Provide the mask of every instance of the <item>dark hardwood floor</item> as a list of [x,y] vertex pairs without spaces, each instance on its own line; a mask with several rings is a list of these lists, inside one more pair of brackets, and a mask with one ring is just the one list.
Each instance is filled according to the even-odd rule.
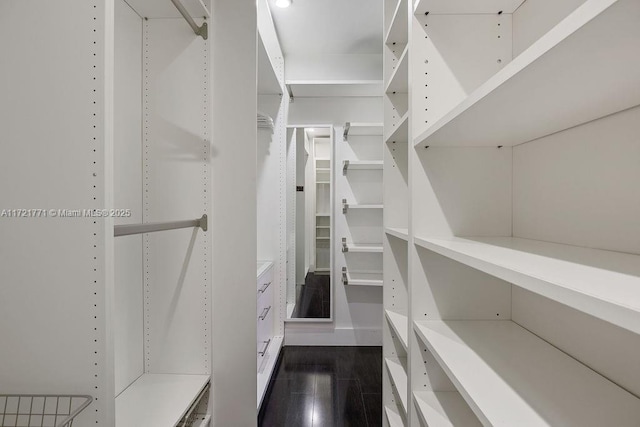
[[296,305],[291,317],[294,318],[330,318],[330,275],[316,275],[313,273],[308,273],[305,279],[305,284],[298,286],[297,291]]
[[375,427],[382,426],[382,347],[284,347],[260,411],[258,423],[259,427]]

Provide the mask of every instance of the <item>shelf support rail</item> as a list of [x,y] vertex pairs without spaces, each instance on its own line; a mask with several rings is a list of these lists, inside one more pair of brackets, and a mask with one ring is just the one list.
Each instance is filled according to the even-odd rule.
[[347,240],[344,236],[342,239],[342,252],[345,253],[349,251],[349,249],[347,244]]
[[191,27],[196,35],[201,36],[204,40],[208,40],[208,27],[206,21],[200,26],[197,25],[184,6],[179,0],[171,0],[174,5],[187,22]]
[[347,204],[347,199],[342,199],[342,203],[343,209],[342,207],[343,214],[347,214],[349,206],[348,202]]
[[348,135],[350,128],[351,124],[350,122],[346,122],[344,128],[343,138],[346,142],[348,139]]
[[208,231],[208,218],[206,214],[199,219],[179,221],[155,223],[132,224],[118,225],[114,226],[114,237],[162,231],[185,228],[198,227],[204,231]]
[[349,284],[348,281],[347,267],[342,267],[342,281],[343,285],[347,285]]

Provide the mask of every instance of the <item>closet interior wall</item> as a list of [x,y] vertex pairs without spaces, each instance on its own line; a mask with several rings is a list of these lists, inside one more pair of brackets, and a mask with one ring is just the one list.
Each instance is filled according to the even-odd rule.
[[[561,4],[545,1],[486,2],[481,4],[424,0],[416,2],[386,2],[385,76],[389,81],[385,109],[386,158],[394,159],[397,169],[385,167],[385,196],[405,183],[410,196],[406,203],[400,192],[385,202],[385,308],[387,312],[384,347],[388,375],[384,377],[385,425],[422,425],[438,421],[461,425],[519,425],[540,423],[607,424],[613,416],[619,425],[633,425],[640,411],[640,379],[635,365],[640,349],[640,335],[630,319],[637,318],[640,271],[637,218],[640,213],[638,125],[640,97],[638,74],[640,60],[630,53],[640,47],[640,33],[634,23],[640,18],[640,6],[632,1],[572,1]],[[443,349],[448,339],[472,349],[480,360],[493,367],[522,398],[518,403],[498,391],[482,389],[494,379],[487,377],[476,383],[456,368],[456,352]],[[519,345],[540,351],[537,361],[500,352],[513,350],[498,341],[486,352],[476,337],[497,340],[504,334],[521,340]],[[563,281],[581,286],[599,273],[606,283],[597,283],[599,296],[568,295],[561,288]],[[548,277],[549,286],[539,286],[508,271],[507,253],[529,259],[519,267],[531,276]],[[587,398],[561,381],[566,373],[576,381],[592,381],[589,368],[606,378],[589,388]],[[400,86],[408,92],[408,135],[397,131],[404,118],[397,101]],[[500,357],[519,360],[512,377],[504,373]],[[531,379],[527,371],[554,379],[553,390]],[[582,77],[596,62],[600,68],[601,82]],[[470,256],[454,242],[466,239],[472,252],[475,245],[486,245]],[[503,255],[486,264],[481,261],[487,253],[504,250]],[[396,77],[408,57],[407,83]],[[408,143],[408,166],[405,157],[398,140]],[[555,81],[566,82],[563,90],[549,90]],[[549,356],[557,348],[570,357]],[[574,266],[563,274],[559,262]],[[405,7],[406,21],[395,20]],[[515,402],[505,410],[506,398]],[[611,391],[616,399],[603,398]],[[622,286],[627,297],[619,299]]]
[[[2,183],[3,203],[16,208],[41,208],[49,213],[36,218],[1,220],[4,287],[0,301],[2,347],[0,376],[3,392],[16,393],[91,394],[94,402],[75,419],[77,425],[158,425],[178,423],[211,378],[211,239],[200,227],[113,238],[115,225],[197,219],[210,212],[209,43],[194,34],[172,5],[139,1],[4,1],[0,15],[3,49],[8,61],[0,72],[4,85],[2,102]],[[39,30],[30,37],[16,37],[27,15]],[[187,7],[200,25],[208,12],[201,3]]]

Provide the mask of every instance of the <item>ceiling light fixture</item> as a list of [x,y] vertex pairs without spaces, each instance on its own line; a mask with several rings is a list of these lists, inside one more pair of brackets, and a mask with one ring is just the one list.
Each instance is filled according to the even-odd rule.
[[281,8],[285,8],[290,6],[292,2],[292,0],[276,0],[275,5]]

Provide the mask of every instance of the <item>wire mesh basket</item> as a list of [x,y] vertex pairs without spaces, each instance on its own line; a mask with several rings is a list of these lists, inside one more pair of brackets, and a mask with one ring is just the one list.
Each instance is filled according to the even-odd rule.
[[0,394],[0,427],[72,427],[74,418],[92,402],[93,397],[82,395],[37,395],[15,394]]

